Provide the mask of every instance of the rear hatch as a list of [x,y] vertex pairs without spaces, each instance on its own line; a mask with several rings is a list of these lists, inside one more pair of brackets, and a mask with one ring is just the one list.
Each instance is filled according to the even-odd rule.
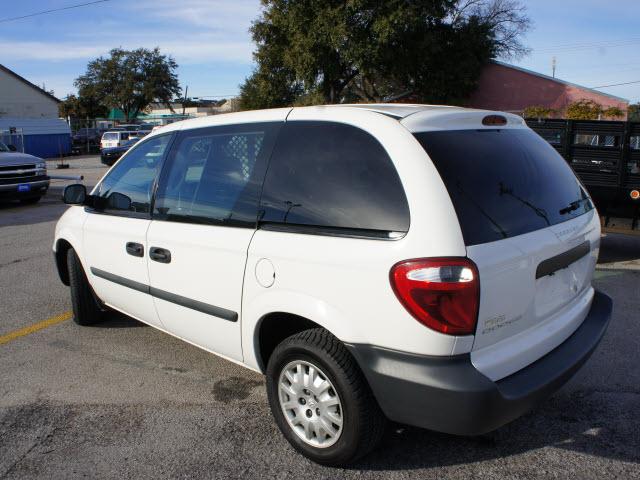
[[103,134],[101,141],[101,148],[111,148],[120,146],[121,136],[120,132],[107,132]]
[[480,303],[477,328],[471,356],[474,366],[493,380],[501,379],[523,368],[555,348],[573,333],[585,318],[593,297],[591,282],[597,258],[600,231],[598,217],[589,197],[567,164],[549,144],[528,128],[481,128],[414,133],[435,164],[448,190],[455,208],[467,249],[467,256],[477,264],[480,281]]

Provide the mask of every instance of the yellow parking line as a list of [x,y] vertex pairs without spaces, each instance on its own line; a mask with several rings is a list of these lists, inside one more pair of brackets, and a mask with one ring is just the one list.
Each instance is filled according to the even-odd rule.
[[16,339],[33,333],[46,328],[71,319],[73,315],[72,312],[65,312],[65,313],[58,315],[26,327],[9,333],[4,335],[0,336],[0,345],[5,344]]

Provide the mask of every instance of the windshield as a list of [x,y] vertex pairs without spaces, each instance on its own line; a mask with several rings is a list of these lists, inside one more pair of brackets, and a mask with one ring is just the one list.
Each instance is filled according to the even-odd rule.
[[436,131],[415,134],[435,165],[448,191],[457,214],[465,241],[467,246],[485,243],[531,232],[572,219],[593,209],[590,199],[565,160],[546,141],[530,130],[520,129]]
[[9,149],[4,143],[0,142],[0,152],[7,152],[11,151]]

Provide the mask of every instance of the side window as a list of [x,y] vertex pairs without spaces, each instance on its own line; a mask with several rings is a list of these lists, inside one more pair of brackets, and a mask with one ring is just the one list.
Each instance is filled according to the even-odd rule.
[[110,211],[128,211],[142,213],[148,213],[150,209],[151,190],[162,159],[172,135],[162,135],[150,139],[138,145],[129,151],[109,172],[99,185],[96,194],[103,199],[103,209]]
[[286,122],[270,162],[263,190],[261,206],[264,212],[263,222],[390,232],[407,232],[410,220],[407,200],[398,174],[390,158],[382,146],[374,137],[360,129],[349,125],[327,122]]
[[184,131],[179,136],[161,176],[154,207],[154,218],[162,220],[244,226],[254,226],[257,219],[258,198],[267,159],[271,152],[280,123],[263,123],[214,127],[210,128]]

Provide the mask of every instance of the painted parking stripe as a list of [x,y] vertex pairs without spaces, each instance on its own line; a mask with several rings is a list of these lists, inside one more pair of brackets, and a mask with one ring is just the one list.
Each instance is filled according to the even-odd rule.
[[5,344],[19,338],[36,332],[71,319],[73,315],[72,312],[66,312],[61,314],[23,328],[4,335],[0,336],[0,345]]

